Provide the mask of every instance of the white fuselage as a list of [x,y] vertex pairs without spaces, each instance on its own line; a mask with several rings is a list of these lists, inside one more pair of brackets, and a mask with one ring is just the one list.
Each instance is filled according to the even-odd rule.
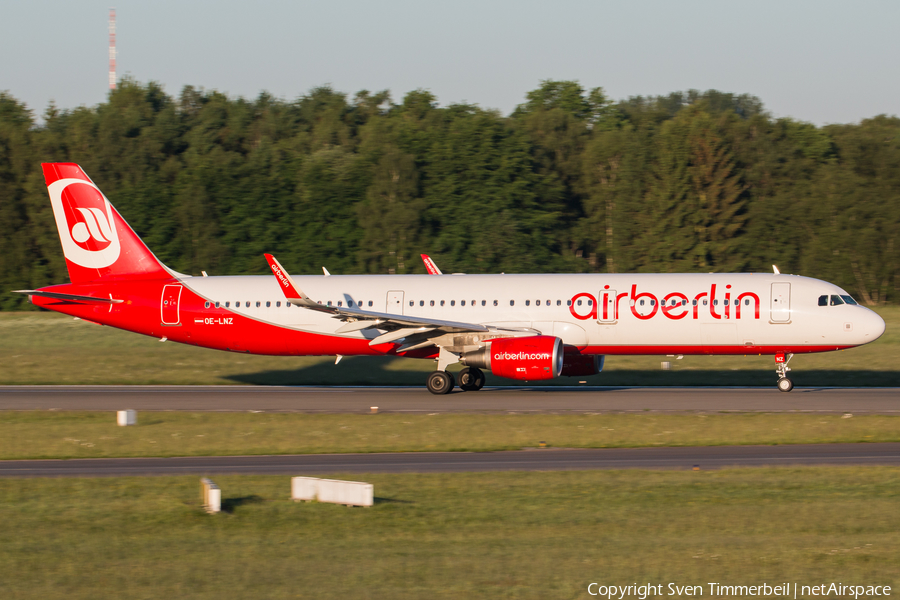
[[[874,312],[858,305],[818,306],[818,297],[849,294],[833,284],[801,276],[764,274],[503,274],[499,275],[299,276],[293,278],[310,298],[323,304],[450,321],[529,328],[561,338],[565,344],[606,354],[682,353],[687,354],[736,354],[827,351],[864,344],[878,338],[884,330],[884,321]],[[259,322],[331,336],[342,323],[328,314],[289,305],[273,276],[237,276],[233,277],[184,278],[184,285],[220,307]],[[342,334],[348,338],[373,338],[378,332],[367,331]]]

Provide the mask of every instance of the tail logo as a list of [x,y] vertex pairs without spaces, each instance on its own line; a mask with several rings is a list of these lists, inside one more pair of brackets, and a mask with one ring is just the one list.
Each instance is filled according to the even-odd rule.
[[120,243],[116,232],[112,206],[107,199],[93,183],[80,179],[69,178],[56,181],[48,186],[48,190],[58,230],[66,259],[84,268],[105,268],[115,263],[120,254]]

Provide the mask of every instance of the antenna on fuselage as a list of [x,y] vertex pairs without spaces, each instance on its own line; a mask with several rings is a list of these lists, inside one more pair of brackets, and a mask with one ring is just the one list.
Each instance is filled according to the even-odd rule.
[[323,266],[322,268],[324,275],[325,276],[327,277],[331,275],[329,271]]
[[779,275],[781,274],[777,266],[773,265],[772,264],[773,268],[774,274]]

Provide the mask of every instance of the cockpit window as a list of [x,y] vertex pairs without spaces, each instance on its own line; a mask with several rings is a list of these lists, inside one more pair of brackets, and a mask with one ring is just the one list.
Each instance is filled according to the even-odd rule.
[[841,295],[840,297],[843,299],[846,304],[851,305],[858,305],[858,304],[851,296],[847,295]]
[[842,296],[836,295],[831,295],[831,306],[835,306],[844,304],[844,302],[841,297]]
[[818,306],[827,306],[828,304],[828,295],[820,295],[818,299]]

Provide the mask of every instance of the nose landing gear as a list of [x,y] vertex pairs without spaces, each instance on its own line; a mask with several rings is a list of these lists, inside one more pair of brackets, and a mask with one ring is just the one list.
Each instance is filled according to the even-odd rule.
[[787,376],[787,372],[792,370],[787,366],[794,354],[788,354],[786,358],[784,353],[779,353],[775,355],[776,363],[776,372],[779,378],[777,382],[778,389],[783,392],[790,392],[793,388],[793,383]]

